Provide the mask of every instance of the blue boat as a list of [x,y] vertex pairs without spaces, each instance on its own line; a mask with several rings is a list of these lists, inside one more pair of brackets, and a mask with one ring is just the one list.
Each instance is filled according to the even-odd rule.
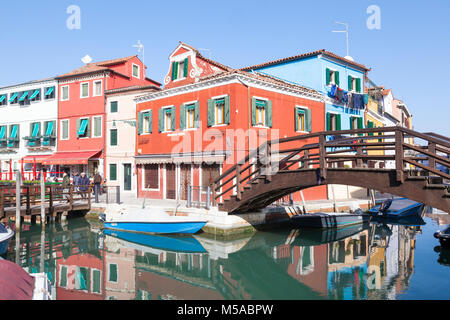
[[114,216],[101,215],[100,218],[104,223],[104,228],[115,230],[149,234],[194,234],[201,230],[206,225],[207,220],[202,218],[185,216],[171,216],[162,210],[152,209],[152,211],[141,209],[136,209],[131,212]]
[[142,251],[148,251],[145,247],[149,247],[160,250],[175,252],[194,253],[205,253],[207,252],[198,240],[189,235],[185,236],[168,236],[144,234],[140,233],[135,233],[105,229],[104,234],[124,241],[126,247],[133,247]]
[[4,224],[0,223],[0,255],[1,255],[5,254],[8,249],[10,239],[13,237],[14,233],[11,229],[5,226]]
[[382,204],[377,205],[370,209],[369,212],[372,216],[377,217],[381,216],[382,217],[394,219],[397,218],[402,218],[414,216],[421,216],[424,208],[424,204],[416,202],[406,198],[401,198],[397,199],[389,199],[385,200]]

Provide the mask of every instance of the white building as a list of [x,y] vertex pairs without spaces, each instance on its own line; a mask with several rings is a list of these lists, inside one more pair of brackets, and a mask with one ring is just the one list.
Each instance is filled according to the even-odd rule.
[[105,177],[109,187],[121,186],[121,193],[137,196],[137,184],[135,160],[136,148],[136,104],[134,100],[136,97],[145,93],[150,93],[161,89],[155,85],[149,85],[147,86],[134,86],[106,91],[106,128],[107,132],[106,145],[106,170]]
[[[41,162],[56,151],[57,118],[58,114],[58,84],[56,79],[44,79],[0,88],[0,166],[2,174],[0,179],[7,180],[16,178],[11,172],[24,171],[24,179],[34,179],[34,172],[41,170]],[[49,172],[52,168],[47,168]]]

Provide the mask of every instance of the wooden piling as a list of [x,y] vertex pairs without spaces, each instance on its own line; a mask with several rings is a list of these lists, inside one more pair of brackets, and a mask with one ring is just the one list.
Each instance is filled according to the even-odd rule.
[[16,233],[21,231],[21,182],[22,178],[21,173],[19,170],[16,175],[16,223]]
[[[45,198],[46,194],[45,189],[45,181],[43,173],[43,171],[42,169],[40,175],[41,179],[40,183],[41,195],[41,221],[43,221],[42,227],[43,226],[44,228],[45,224]],[[50,211],[50,208],[49,209]]]

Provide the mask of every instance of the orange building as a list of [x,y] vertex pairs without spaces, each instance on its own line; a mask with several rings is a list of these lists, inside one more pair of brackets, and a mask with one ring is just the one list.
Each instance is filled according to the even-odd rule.
[[[161,199],[187,199],[187,185],[204,187],[210,186],[213,180],[265,141],[324,130],[325,107],[322,97],[317,91],[293,84],[259,73],[250,73],[233,69],[204,57],[194,48],[181,42],[169,57],[170,65],[168,73],[164,80],[165,88],[160,91],[143,95],[136,99],[138,120],[136,154],[138,196]],[[327,194],[325,185],[304,191],[306,200],[326,199]],[[300,200],[300,193],[293,200]]]

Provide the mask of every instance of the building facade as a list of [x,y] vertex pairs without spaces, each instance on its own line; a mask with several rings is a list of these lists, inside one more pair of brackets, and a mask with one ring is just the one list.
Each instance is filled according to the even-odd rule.
[[58,121],[59,127],[57,152],[53,156],[46,160],[44,164],[57,166],[58,171],[67,171],[73,174],[77,172],[85,172],[92,177],[97,170],[103,177],[105,170],[106,126],[106,98],[105,91],[135,85],[149,85],[155,82],[145,77],[145,67],[137,56],[131,56],[123,58],[88,64],[82,67],[57,77],[58,81],[59,102],[58,111]]
[[149,85],[147,86],[134,86],[110,90],[106,91],[106,130],[107,134],[106,153],[106,172],[107,185],[112,187],[120,185],[121,193],[126,193],[133,195],[137,195],[137,181],[135,161],[136,143],[136,105],[134,100],[137,96],[161,90],[158,85]]
[[[321,95],[316,91],[263,75],[251,74],[239,70],[235,70],[203,57],[197,50],[181,42],[169,57],[170,66],[163,90],[145,95],[136,99],[138,124],[136,155],[138,195],[142,197],[165,199],[187,199],[187,185],[207,188],[224,171],[231,167],[266,140],[324,130],[324,104]],[[326,187],[317,187],[305,192],[305,199],[326,199]]]
[[43,161],[53,154],[58,146],[56,137],[58,126],[57,120],[58,114],[58,83],[56,79],[44,79],[1,88],[0,89],[0,157],[2,174],[0,179],[7,180],[15,180],[15,172],[22,171],[25,180],[34,180],[41,169]]

